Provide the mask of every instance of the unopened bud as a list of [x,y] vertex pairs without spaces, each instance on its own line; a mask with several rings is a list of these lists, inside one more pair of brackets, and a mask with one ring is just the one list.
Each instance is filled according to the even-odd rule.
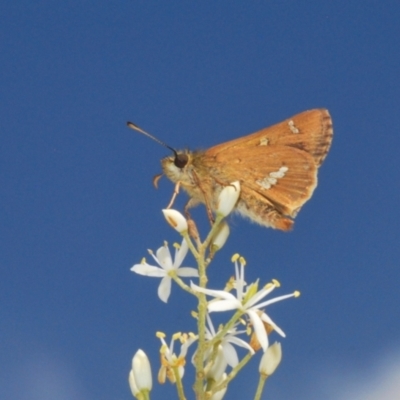
[[227,186],[223,188],[219,196],[217,208],[217,213],[225,217],[233,210],[238,200],[240,193],[240,185],[239,180],[231,183]]
[[227,362],[224,355],[222,346],[220,344],[218,347],[217,354],[211,367],[207,372],[206,370],[206,376],[208,379],[212,379],[217,382],[220,381],[224,373],[227,366]]
[[[222,400],[227,390],[227,385],[220,390],[213,394],[210,398],[210,400]],[[217,385],[221,384],[227,378],[227,374],[225,372],[222,376],[220,381],[216,383],[218,384]]]
[[146,354],[140,348],[134,356],[132,360],[132,369],[134,377],[135,382],[138,390],[141,391],[145,390],[150,392],[152,388],[152,377],[150,363],[148,358]]
[[269,346],[262,356],[259,368],[260,373],[268,376],[272,375],[277,367],[280,363],[282,358],[282,351],[280,342],[275,342],[273,345]]
[[230,230],[228,225],[224,220],[219,226],[217,231],[212,241],[212,245],[214,249],[214,251],[217,251],[221,249],[224,245],[230,233]]
[[128,379],[130,388],[133,396],[136,397],[140,392],[136,384],[133,372],[134,371],[130,370]]
[[174,229],[180,233],[182,233],[188,230],[188,225],[187,221],[183,215],[177,211],[172,209],[164,209],[162,211],[167,221]]

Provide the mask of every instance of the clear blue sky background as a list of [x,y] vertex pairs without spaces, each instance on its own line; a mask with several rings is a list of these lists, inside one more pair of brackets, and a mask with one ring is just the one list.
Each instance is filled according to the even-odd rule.
[[[140,347],[152,358],[154,375],[158,368],[158,344],[154,331],[172,332],[195,329],[189,314],[195,303],[175,287],[167,306],[156,297],[158,280],[133,275],[129,268],[165,241],[180,241],[179,236],[167,226],[160,211],[168,202],[174,186],[164,179],[156,191],[150,181],[160,170],[159,159],[170,152],[125,127],[130,119],[175,147],[203,148],[250,133],[310,108],[327,107],[334,121],[334,144],[319,174],[319,185],[312,199],[303,207],[290,234],[262,228],[237,217],[231,218],[231,238],[210,269],[211,287],[220,287],[232,273],[231,255],[239,251],[248,261],[247,280],[278,278],[283,285],[278,295],[300,289],[302,297],[272,306],[269,313],[288,335],[282,340],[284,360],[267,386],[266,398],[307,400],[394,399],[400,377],[400,248],[399,244],[400,54],[400,3],[396,1],[257,1],[174,2],[158,1],[4,1],[0,7],[0,273],[0,398],[16,400],[126,400],[132,398],[126,381],[132,354]],[[231,388],[227,399],[250,399],[257,382],[258,357]],[[161,388],[156,385],[153,398],[173,398],[174,389],[169,384]],[[204,208],[193,212],[205,233]],[[181,194],[176,205],[180,209],[186,200]]]

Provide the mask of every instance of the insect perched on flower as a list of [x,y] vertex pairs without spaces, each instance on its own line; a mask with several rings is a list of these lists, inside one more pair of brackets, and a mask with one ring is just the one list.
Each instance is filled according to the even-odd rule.
[[164,173],[176,186],[170,207],[181,186],[191,197],[184,210],[204,202],[211,220],[212,212],[216,210],[220,191],[234,181],[240,181],[241,192],[235,210],[242,215],[261,225],[286,231],[291,229],[295,217],[303,205],[312,195],[317,185],[317,173],[329,150],[333,133],[331,117],[326,109],[314,109],[296,115],[280,123],[253,133],[215,146],[203,151],[176,151],[129,121],[128,126],[150,137],[172,151],[173,155],[161,160],[163,173],[155,178],[155,184]]

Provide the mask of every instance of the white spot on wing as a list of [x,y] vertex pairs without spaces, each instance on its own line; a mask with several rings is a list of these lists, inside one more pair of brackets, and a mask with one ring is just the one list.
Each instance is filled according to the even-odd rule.
[[293,120],[289,120],[288,123],[289,129],[290,129],[292,133],[297,134],[300,132],[298,128],[294,125],[294,121]]
[[289,168],[286,166],[281,166],[278,171],[275,171],[268,174],[268,176],[267,176],[262,179],[256,180],[256,184],[258,184],[262,188],[268,190],[278,182],[278,179],[280,179],[284,177]]

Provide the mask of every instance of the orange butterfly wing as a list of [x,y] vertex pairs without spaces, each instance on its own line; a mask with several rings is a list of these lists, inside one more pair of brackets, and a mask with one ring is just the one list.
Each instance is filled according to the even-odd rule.
[[237,207],[239,212],[264,225],[284,230],[289,230],[293,222],[283,216],[295,217],[303,204],[310,198],[317,184],[317,172],[318,168],[326,156],[330,146],[333,132],[331,119],[327,110],[321,109],[316,109],[299,114],[285,121],[247,136],[212,147],[205,152],[203,160],[204,165],[212,170],[212,176],[216,181],[227,184],[236,180],[241,182],[241,196]]

